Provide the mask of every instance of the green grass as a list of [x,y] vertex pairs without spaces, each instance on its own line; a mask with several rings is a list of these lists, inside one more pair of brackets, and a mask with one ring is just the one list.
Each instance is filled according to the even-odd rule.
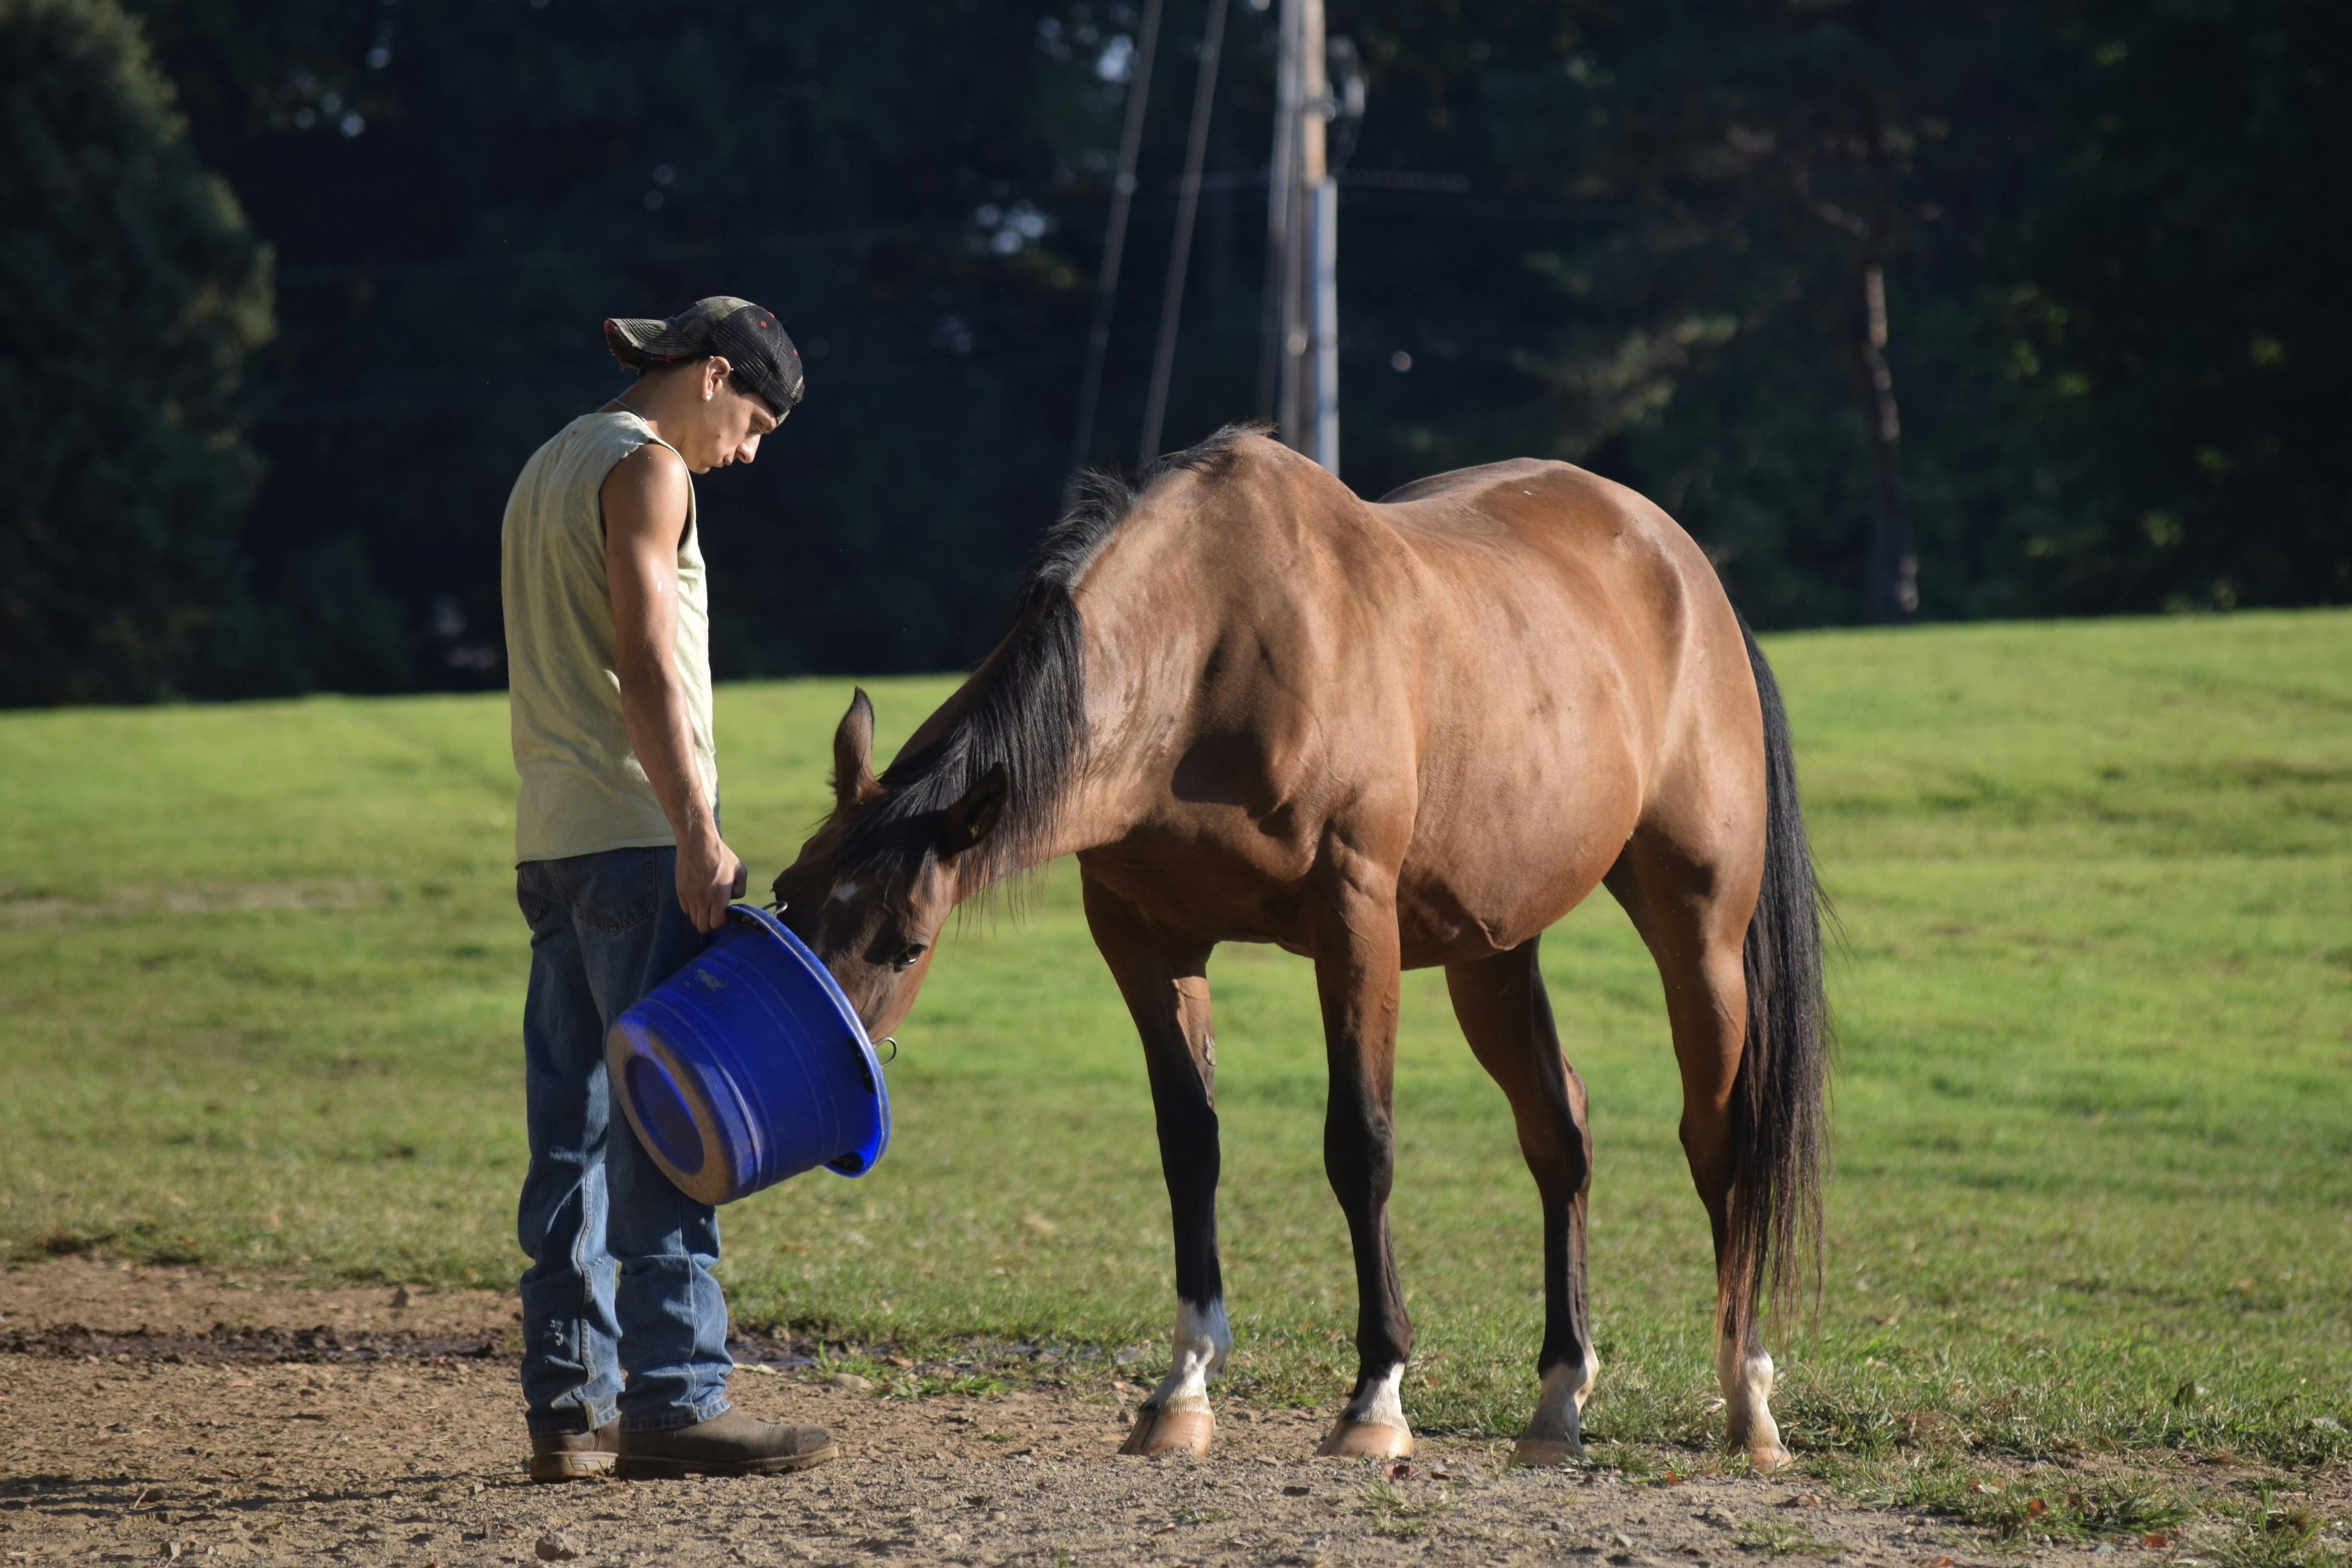
[[[1780,1336],[1782,1420],[1801,1449],[1861,1464],[1901,1455],[2023,1458],[2175,1447],[2292,1463],[2352,1453],[2352,615],[2315,614],[1806,635],[1769,643],[1794,721],[1816,846],[1847,935],[1831,978],[1843,1032],[1827,1279],[1817,1328]],[[508,868],[512,795],[502,700],[453,698],[0,715],[0,1245],[23,1257],[68,1247],[351,1279],[509,1282],[518,1268],[509,1205],[522,1165],[517,1033],[527,949]],[[1151,1372],[1171,1311],[1166,1215],[1139,1049],[1060,866],[1024,917],[968,927],[946,944],[893,1068],[894,1150],[866,1180],[812,1174],[728,1210],[726,1272],[740,1317],[911,1348],[955,1337],[1106,1348]],[[1561,922],[1545,950],[1561,1033],[1592,1090],[1598,1152],[1591,1234],[1601,1374],[1590,1425],[1609,1440],[1702,1444],[1711,1436],[1706,1231],[1675,1147],[1676,1086],[1654,971],[1605,895]],[[1398,1085],[1397,1249],[1421,1340],[1407,1408],[1423,1427],[1507,1435],[1525,1417],[1539,1323],[1538,1217],[1501,1100],[1461,1045],[1434,972],[1407,976]],[[1351,1370],[1352,1289],[1343,1226],[1320,1174],[1321,1048],[1307,964],[1240,946],[1214,960],[1225,1158],[1222,1222],[1242,1394],[1331,1406]],[[821,811],[828,741],[848,683],[811,681],[723,689],[719,715],[729,830],[763,883]],[[873,682],[887,752],[951,683]]]

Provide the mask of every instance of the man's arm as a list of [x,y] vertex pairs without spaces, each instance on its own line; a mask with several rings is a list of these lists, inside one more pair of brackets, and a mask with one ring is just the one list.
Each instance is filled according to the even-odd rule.
[[616,671],[626,732],[677,838],[677,897],[698,930],[709,933],[725,923],[727,903],[745,890],[746,868],[723,842],[697,769],[685,693],[672,658],[677,628],[677,553],[688,517],[691,483],[683,462],[669,448],[650,441],[614,467],[601,487],[608,581],[614,619]]

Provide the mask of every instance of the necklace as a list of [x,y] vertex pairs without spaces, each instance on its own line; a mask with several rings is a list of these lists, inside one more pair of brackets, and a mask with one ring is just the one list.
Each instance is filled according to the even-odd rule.
[[651,422],[649,418],[621,396],[615,395],[607,400],[611,403],[615,404],[650,425]]

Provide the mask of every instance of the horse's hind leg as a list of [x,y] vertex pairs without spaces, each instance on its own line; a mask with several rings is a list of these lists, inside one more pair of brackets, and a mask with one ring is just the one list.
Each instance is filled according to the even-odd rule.
[[1092,933],[1127,1001],[1145,1049],[1172,1220],[1178,1304],[1169,1373],[1142,1406],[1122,1453],[1153,1455],[1181,1449],[1205,1455],[1214,1428],[1205,1384],[1222,1370],[1230,1344],[1216,1247],[1215,1198],[1220,1168],[1218,1124],[1213,1104],[1214,1054],[1205,968],[1209,949],[1172,942],[1150,929],[1130,904],[1089,878],[1084,879],[1084,903]]
[[1701,859],[1662,834],[1638,832],[1605,882],[1633,919],[1660,971],[1684,1093],[1680,1137],[1696,1187],[1710,1218],[1718,1273],[1717,1377],[1726,1403],[1727,1444],[1744,1452],[1758,1470],[1776,1468],[1790,1459],[1769,1406],[1775,1367],[1761,1341],[1751,1275],[1732,1254],[1731,1228],[1740,1163],[1731,1101],[1745,1045],[1748,1005],[1741,947],[1756,900],[1757,870],[1735,875],[1738,857]]
[[1454,1008],[1474,1053],[1504,1091],[1512,1107],[1520,1147],[1538,1191],[1543,1214],[1546,1329],[1538,1361],[1540,1389],[1537,1409],[1515,1447],[1515,1463],[1549,1466],[1581,1458],[1580,1410],[1593,1385],[1598,1363],[1591,1344],[1586,1276],[1586,1202],[1592,1156],[1584,1087],[1560,1049],[1538,963],[1537,939],[1516,949],[1445,971]]

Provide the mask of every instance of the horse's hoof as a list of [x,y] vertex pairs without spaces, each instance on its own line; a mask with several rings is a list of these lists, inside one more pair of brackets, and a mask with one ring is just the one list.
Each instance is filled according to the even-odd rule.
[[1213,1417],[1206,1411],[1156,1411],[1146,1409],[1139,1414],[1131,1433],[1118,1452],[1121,1454],[1151,1457],[1182,1451],[1204,1458],[1210,1450],[1213,1429]]
[[1580,1445],[1545,1439],[1521,1437],[1516,1442],[1511,1463],[1514,1467],[1535,1468],[1556,1468],[1580,1465],[1584,1458]]
[[1413,1438],[1408,1429],[1390,1425],[1356,1422],[1343,1416],[1337,1421],[1315,1453],[1317,1458],[1369,1458],[1391,1459],[1410,1458],[1413,1451]]
[[1749,1448],[1748,1458],[1752,1470],[1760,1473],[1769,1473],[1779,1469],[1791,1463],[1791,1456],[1785,1447],[1777,1443]]

